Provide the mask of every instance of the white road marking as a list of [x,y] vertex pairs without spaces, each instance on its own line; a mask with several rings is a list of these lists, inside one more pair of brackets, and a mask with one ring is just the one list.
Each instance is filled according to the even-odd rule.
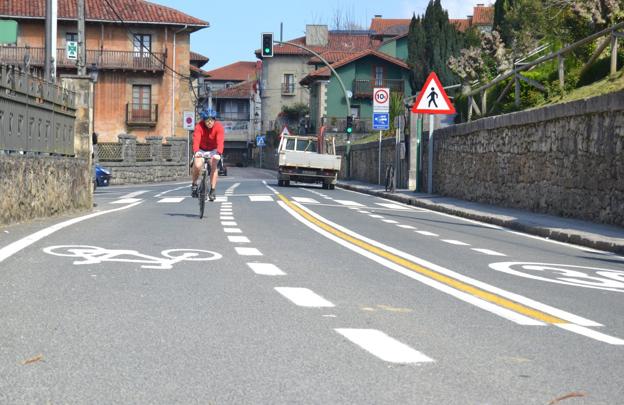
[[398,221],[386,219],[382,220],[382,222],[393,224],[397,224],[398,222]]
[[400,224],[398,225],[397,226],[404,229],[417,229],[413,226],[409,225],[405,225]]
[[408,210],[411,208],[397,204],[391,203],[374,203],[377,205],[387,208],[401,210]]
[[276,189],[268,185],[266,181],[262,181],[263,184],[271,191],[276,195],[280,194]]
[[366,215],[371,214],[371,212],[362,210],[358,210],[358,213],[366,214],[368,214]]
[[0,249],[0,263],[14,254],[40,240],[62,229],[85,220],[97,217],[103,215],[131,208],[140,204],[142,202],[138,202],[122,207],[105,211],[101,211],[53,225],[14,242]]
[[223,226],[235,226],[233,227],[237,226],[237,223],[234,221],[222,221],[221,224]]
[[222,214],[231,215],[232,213],[232,209],[228,208],[221,208],[220,213]]
[[172,197],[168,198],[164,198],[158,201],[158,203],[177,203],[181,202],[186,198],[182,197]]
[[142,191],[138,191],[127,194],[118,198],[122,199],[131,199],[148,192],[148,190],[140,190]]
[[231,242],[236,243],[250,243],[250,241],[247,237],[243,236],[228,236],[228,240]]
[[306,203],[315,204],[319,204],[319,201],[316,200],[311,198],[303,197],[293,197],[293,200],[297,201],[297,202],[305,204]]
[[133,204],[142,201],[141,199],[133,198],[124,198],[126,199],[122,199],[111,202],[111,204]]
[[472,248],[471,250],[488,255],[495,256],[506,256],[505,254],[494,251],[493,250],[476,248]]
[[615,345],[624,345],[624,340],[604,334],[582,326],[573,324],[557,324],[557,326],[563,329],[600,341],[610,344]]
[[220,220],[234,220],[234,217],[232,216],[220,216]]
[[224,228],[224,232],[227,233],[242,233],[241,229],[237,228]]
[[253,195],[249,196],[250,201],[255,202],[263,202],[274,201],[273,197],[269,195]]
[[241,247],[235,247],[236,253],[242,256],[261,256],[263,255],[259,250],[255,248]]
[[334,307],[335,305],[312,291],[306,288],[275,287],[275,290],[298,306],[319,308],[324,307]]
[[217,202],[223,202],[228,201],[228,198],[224,196],[217,196],[215,200]]
[[454,245],[463,246],[470,246],[470,244],[461,241],[455,240],[451,240],[443,239],[440,241]]
[[415,232],[424,236],[430,236],[437,237],[438,235],[434,233],[426,231],[417,231]]
[[154,196],[157,198],[159,198],[166,194],[170,193],[171,192],[189,188],[189,186],[182,186],[184,187],[179,187],[174,189],[168,190],[167,190],[156,195]]
[[335,330],[349,340],[368,352],[386,362],[402,364],[431,362],[435,362],[431,358],[421,353],[378,330],[370,329],[355,329],[337,328]]
[[345,200],[334,200],[337,202],[345,206],[352,207],[365,207],[365,205],[353,201]]
[[280,276],[287,275],[283,271],[273,264],[269,263],[246,263],[255,273],[259,275],[274,276]]
[[368,215],[372,218],[380,219],[384,218],[383,216],[375,214],[371,214],[373,215]]

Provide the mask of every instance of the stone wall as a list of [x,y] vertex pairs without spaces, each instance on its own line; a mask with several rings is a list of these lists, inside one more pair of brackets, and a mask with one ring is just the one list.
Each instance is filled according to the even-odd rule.
[[92,205],[91,182],[91,173],[88,160],[71,157],[46,157],[22,155],[8,155],[0,154],[0,225],[26,221],[31,219],[59,215],[72,212],[91,209]]
[[[379,173],[379,141],[369,143],[352,145],[351,150],[351,179],[376,184],[378,183]],[[386,166],[389,164],[394,166],[395,162],[396,141],[394,137],[382,139],[381,166],[381,184],[385,184],[385,180]],[[396,175],[398,188],[406,187],[407,178],[407,156],[403,154],[404,159],[400,159],[399,168]],[[341,146],[337,148],[337,153],[343,156],[339,178],[347,179],[347,165],[346,146]]]
[[[624,226],[624,91],[599,97],[552,106],[545,108],[488,118],[439,130],[434,133],[434,163],[433,192],[437,194],[501,206],[531,210],[537,212]],[[424,147],[424,163],[427,154]]]

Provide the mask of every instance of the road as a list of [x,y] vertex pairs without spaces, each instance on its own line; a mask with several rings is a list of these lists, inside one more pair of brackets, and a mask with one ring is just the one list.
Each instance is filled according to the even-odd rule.
[[324,190],[317,186],[276,187],[276,179],[265,171],[231,168],[229,177],[221,177],[217,202],[207,204],[206,218],[199,220],[197,200],[191,199],[187,183],[98,188],[94,212],[0,228],[0,403],[15,404],[159,403],[170,404],[607,404],[624,403],[624,257],[543,239],[342,189]]

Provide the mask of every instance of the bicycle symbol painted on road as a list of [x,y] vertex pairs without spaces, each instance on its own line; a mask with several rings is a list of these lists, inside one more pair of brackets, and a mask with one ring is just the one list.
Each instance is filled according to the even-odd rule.
[[222,254],[210,251],[195,249],[173,249],[165,250],[161,252],[162,257],[158,257],[140,253],[134,250],[116,249],[107,249],[95,246],[81,245],[61,245],[48,247],[43,249],[45,253],[57,256],[80,258],[83,260],[75,260],[72,264],[77,265],[99,264],[105,262],[117,262],[140,263],[142,268],[151,269],[172,269],[174,264],[184,261],[210,261],[222,259]]
[[492,269],[512,275],[555,283],[587,288],[598,289],[619,292],[624,292],[624,270],[617,270],[584,266],[523,262],[501,262],[488,265]]

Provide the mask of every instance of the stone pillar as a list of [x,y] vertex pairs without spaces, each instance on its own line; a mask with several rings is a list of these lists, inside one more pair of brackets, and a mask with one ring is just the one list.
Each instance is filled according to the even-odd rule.
[[177,163],[181,163],[188,164],[188,157],[187,140],[179,137],[167,137],[166,139],[169,144],[171,144],[171,154],[172,162]]
[[152,162],[163,162],[162,153],[162,142],[163,136],[149,136],[145,138],[147,143],[150,145],[150,153]]
[[92,94],[93,84],[90,76],[62,76],[61,82],[63,86],[76,93],[76,116],[74,128],[74,148],[76,157],[87,160],[90,164],[91,154],[91,122]]
[[122,158],[124,163],[136,163],[136,136],[127,134],[121,134],[117,136],[119,141],[122,145]]

